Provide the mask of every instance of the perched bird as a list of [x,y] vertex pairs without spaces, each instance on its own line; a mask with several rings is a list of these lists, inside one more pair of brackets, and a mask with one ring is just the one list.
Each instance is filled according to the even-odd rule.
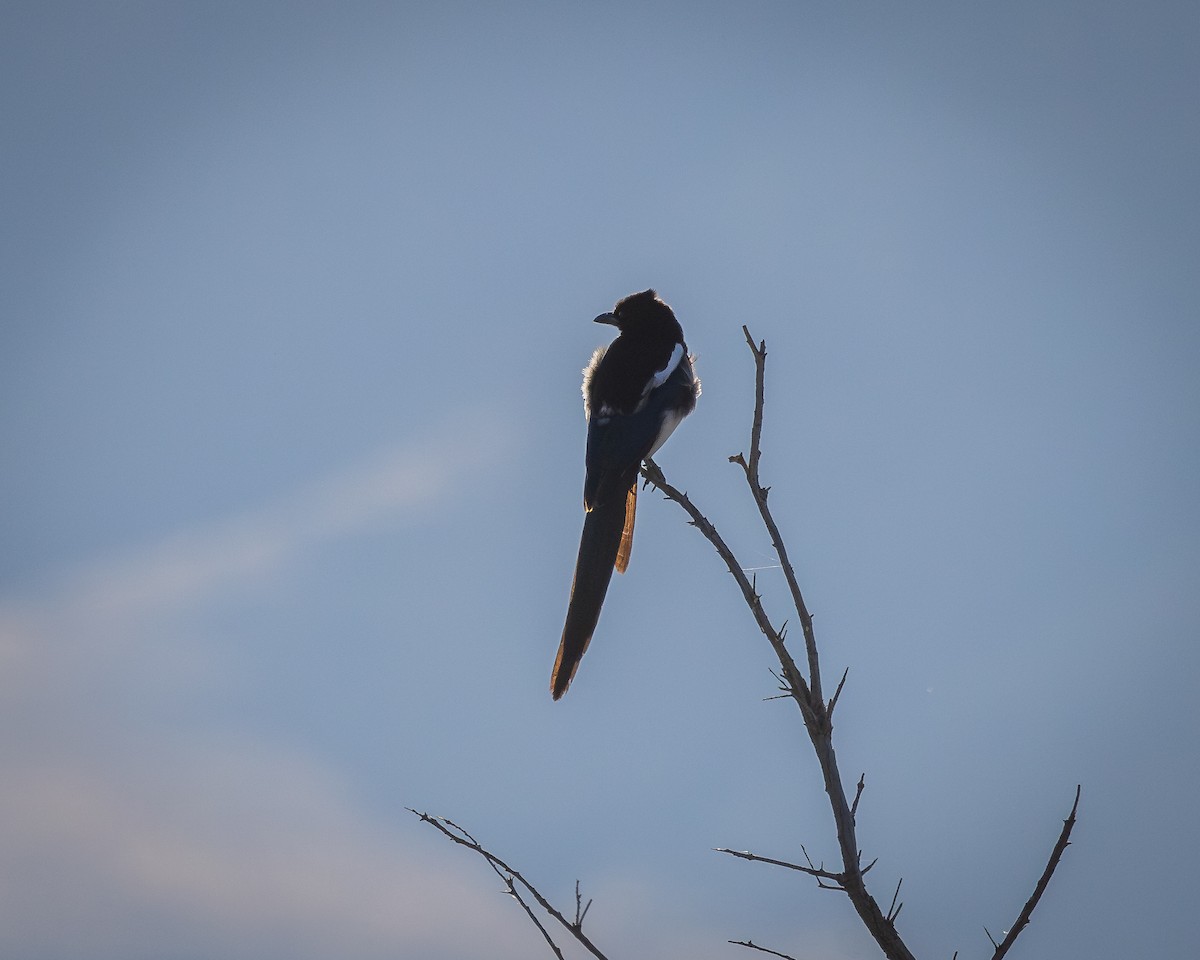
[[642,461],[657,451],[686,415],[694,409],[700,388],[681,328],[670,307],[651,289],[620,299],[613,311],[596,317],[594,321],[616,326],[620,335],[608,346],[597,349],[584,372],[582,393],[588,425],[584,493],[585,518],[565,625],[551,680],[551,694],[556,701],[564,694],[592,637],[614,568],[624,573],[629,561],[636,508],[636,481]]

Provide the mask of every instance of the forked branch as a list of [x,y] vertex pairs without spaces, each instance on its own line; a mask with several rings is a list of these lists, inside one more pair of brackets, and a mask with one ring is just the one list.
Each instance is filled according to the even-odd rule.
[[915,960],[894,926],[894,916],[881,909],[866,887],[856,835],[855,816],[858,793],[852,806],[840,777],[832,737],[832,704],[824,702],[818,651],[811,617],[804,600],[782,536],[768,504],[769,488],[762,485],[759,470],[765,398],[765,342],[756,343],[745,326],[742,331],[756,361],[755,400],[749,455],[738,454],[728,458],[742,469],[785,576],[804,638],[808,675],[804,676],[763,608],[759,594],[748,583],[740,563],[704,515],[687,496],[669,484],[658,465],[647,459],[642,472],[644,478],[685,509],[694,525],[709,539],[738,583],[756,621],[778,659],[788,692],[799,707],[807,734],[817,756],[834,819],[843,867],[829,878],[818,877],[818,883],[836,876],[837,887],[845,891],[862,921],[890,960]]
[[[761,483],[759,472],[765,396],[765,342],[756,343],[745,326],[742,331],[756,361],[755,402],[748,455],[738,454],[728,459],[740,466],[775,549],[804,638],[807,673],[800,669],[787,646],[786,623],[776,627],[764,607],[756,585],[712,523],[687,495],[670,484],[654,460],[647,459],[640,474],[687,513],[690,521],[712,545],[731,573],[755,622],[778,660],[781,691],[796,703],[820,767],[837,834],[842,869],[826,869],[823,863],[815,864],[801,846],[807,865],[725,848],[718,851],[746,860],[763,862],[800,872],[815,879],[820,887],[846,893],[862,921],[889,960],[914,960],[894,926],[902,906],[898,882],[887,911],[881,909],[867,888],[865,877],[876,861],[864,865],[856,834],[856,817],[865,786],[865,776],[859,777],[852,799],[848,798],[838,767],[832,739],[833,713],[847,678],[844,671],[831,700],[824,701],[819,657],[813,624],[781,534],[768,505],[769,488]],[[506,890],[519,903],[557,957],[564,956],[534,906],[565,930],[598,960],[606,958],[582,931],[586,910],[577,883],[575,920],[567,920],[531,883],[454,822],[412,810],[414,814],[453,841],[479,854],[505,883]],[[1077,786],[1075,801],[1040,880],[1004,939],[998,943],[993,939],[993,960],[1002,960],[1028,923],[1068,846],[1081,794]],[[788,955],[757,945],[748,939],[729,943],[788,960]]]
[[576,886],[576,914],[574,922],[570,921],[559,911],[520,873],[481,845],[467,830],[450,820],[408,808],[420,820],[432,826],[452,841],[473,851],[484,859],[505,884],[506,890],[520,905],[541,934],[556,957],[563,960],[563,954],[546,927],[526,900],[522,890],[531,897],[544,912],[572,935],[596,960],[608,960],[605,956],[583,932],[582,923],[591,902],[583,907],[578,882]]
[[[856,816],[866,780],[860,776],[852,801],[848,799],[838,767],[832,736],[832,713],[846,681],[844,672],[831,701],[824,701],[819,656],[812,619],[801,591],[782,536],[768,504],[769,487],[762,485],[760,473],[765,396],[766,341],[755,342],[746,326],[742,330],[755,362],[755,399],[749,453],[732,455],[728,460],[740,466],[778,557],[804,637],[808,676],[802,674],[786,646],[783,629],[776,629],[764,608],[755,582],[748,581],[741,564],[701,510],[683,493],[669,483],[658,465],[647,459],[642,476],[685,510],[692,524],[712,543],[737,583],[760,630],[767,639],[780,664],[784,689],[797,704],[820,767],[838,838],[842,869],[834,871],[726,849],[726,853],[745,859],[765,861],[812,875],[821,886],[845,891],[860,918],[889,960],[913,960],[913,955],[896,930],[895,921],[900,912],[899,884],[887,911],[882,910],[866,887],[861,853],[856,836]],[[1003,942],[997,945],[993,960],[1000,960],[1023,928],[1049,882],[1067,844],[1076,809],[1074,807],[1037,888]]]

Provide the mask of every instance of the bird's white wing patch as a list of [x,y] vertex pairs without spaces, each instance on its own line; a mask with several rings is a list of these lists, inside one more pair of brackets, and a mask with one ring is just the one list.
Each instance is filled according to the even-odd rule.
[[652,376],[644,391],[643,395],[659,387],[668,379],[678,366],[683,357],[684,347],[682,343],[676,343],[669,359],[664,367]]

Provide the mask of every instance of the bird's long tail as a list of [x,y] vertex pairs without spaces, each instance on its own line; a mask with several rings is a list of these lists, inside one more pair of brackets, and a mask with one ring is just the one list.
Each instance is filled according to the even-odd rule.
[[559,699],[569,686],[594,632],[614,568],[623,572],[628,562],[636,503],[636,485],[626,497],[597,505],[586,514],[563,634],[551,677],[551,690],[554,700]]
[[637,500],[637,486],[636,481],[629,489],[626,500],[623,531],[615,563],[615,568],[618,573],[625,574],[630,559],[636,512]]

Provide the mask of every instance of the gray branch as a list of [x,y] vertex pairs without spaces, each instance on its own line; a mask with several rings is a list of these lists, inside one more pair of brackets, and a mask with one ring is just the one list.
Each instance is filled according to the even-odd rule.
[[[848,676],[844,671],[830,701],[824,701],[819,657],[813,624],[782,537],[768,505],[769,488],[762,485],[759,473],[765,390],[765,342],[756,343],[745,326],[742,331],[753,354],[756,368],[755,404],[748,455],[738,454],[728,459],[740,466],[780,563],[804,639],[807,674],[799,668],[786,644],[786,620],[777,629],[764,608],[755,577],[750,578],[716,528],[686,494],[670,484],[654,460],[646,459],[640,475],[686,512],[690,521],[712,545],[732,575],[753,618],[779,662],[780,672],[775,674],[784,696],[795,701],[819,763],[836,830],[842,867],[836,871],[814,864],[802,845],[806,865],[722,847],[718,851],[744,860],[768,863],[813,877],[820,888],[845,892],[862,921],[889,960],[915,960],[894,926],[902,906],[898,882],[887,911],[881,909],[867,888],[865,876],[875,864],[874,859],[864,868],[856,834],[856,818],[866,779],[860,775],[852,800],[847,798],[832,741],[833,713]],[[607,959],[583,932],[583,921],[591,902],[584,906],[577,882],[574,922],[567,919],[525,877],[483,846],[463,828],[449,820],[409,810],[454,842],[479,854],[505,883],[506,891],[518,902],[558,959],[564,955],[528,898],[598,960]],[[1028,923],[1064,854],[1075,822],[1081,791],[1077,786],[1075,800],[1041,878],[1002,943],[989,936],[995,951],[991,960],[1002,960]],[[789,956],[746,940],[727,942],[788,960]]]
[[596,960],[608,960],[605,956],[583,932],[582,923],[588,907],[580,908],[580,897],[578,883],[576,887],[576,920],[572,923],[559,911],[520,873],[481,845],[467,830],[450,820],[408,808],[420,820],[432,826],[452,841],[473,851],[484,859],[505,883],[507,892],[516,899],[544,938],[556,957],[562,960],[563,954],[544,925],[517,889],[518,884],[533,898],[543,911],[570,933]]
[[[889,960],[915,960],[894,925],[901,909],[898,884],[889,908],[883,911],[868,890],[864,877],[875,861],[864,868],[856,834],[856,815],[866,780],[860,776],[852,801],[847,798],[832,739],[832,714],[847,678],[844,672],[831,700],[824,701],[818,650],[813,625],[782,536],[768,504],[769,489],[760,480],[761,445],[765,399],[766,341],[755,342],[746,326],[742,330],[755,362],[755,401],[748,455],[739,453],[728,459],[741,467],[784,574],[805,642],[807,677],[802,673],[785,644],[785,629],[775,628],[764,608],[755,581],[747,578],[743,567],[713,525],[685,493],[672,486],[656,463],[647,458],[641,475],[687,513],[690,521],[712,544],[734,578],[751,613],[781,666],[781,688],[797,704],[820,767],[838,838],[842,869],[833,871],[752,854],[721,849],[732,856],[779,865],[813,876],[821,887],[844,890],[862,921]],[[1078,788],[1075,805],[1036,889],[1003,942],[995,945],[993,960],[1001,960],[1024,926],[1049,882],[1067,844],[1078,804]]]

